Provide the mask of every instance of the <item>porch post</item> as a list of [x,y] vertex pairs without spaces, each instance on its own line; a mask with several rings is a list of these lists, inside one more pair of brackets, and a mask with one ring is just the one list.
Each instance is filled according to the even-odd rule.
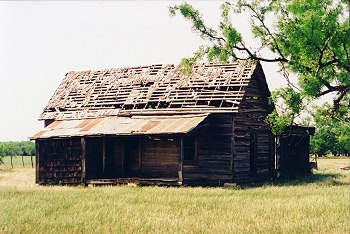
[[184,151],[183,136],[181,136],[180,141],[180,157],[179,170],[178,174],[179,178],[179,183],[182,184],[183,182],[183,167]]
[[81,137],[81,155],[82,167],[81,171],[82,169],[82,174],[81,178],[82,184],[84,184],[85,186],[86,180],[86,146],[85,137]]

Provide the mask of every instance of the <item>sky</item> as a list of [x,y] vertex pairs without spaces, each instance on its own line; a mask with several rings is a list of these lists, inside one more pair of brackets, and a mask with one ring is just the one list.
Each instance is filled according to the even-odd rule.
[[[26,140],[44,127],[42,122],[37,120],[39,115],[68,71],[89,70],[157,64],[178,64],[182,58],[190,56],[204,42],[199,36],[192,32],[190,23],[181,16],[170,17],[168,6],[181,3],[172,1],[84,1],[68,2],[36,1],[34,2],[0,2],[0,103],[1,107],[0,118],[0,141],[13,141]],[[200,10],[206,23],[215,28],[220,20],[220,1],[188,1],[196,8]],[[285,84],[284,80],[278,72],[278,65],[262,63],[265,72],[270,91]],[[254,40],[250,34],[249,18],[247,13],[239,16],[235,16],[232,20],[247,42],[254,44]]]

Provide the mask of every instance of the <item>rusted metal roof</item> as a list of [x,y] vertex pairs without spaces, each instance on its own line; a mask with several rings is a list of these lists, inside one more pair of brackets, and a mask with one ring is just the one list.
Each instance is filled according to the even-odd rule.
[[34,135],[31,139],[35,139],[59,137],[86,136],[111,135],[135,135],[168,134],[177,134],[186,133],[192,130],[209,115],[207,114],[199,114],[201,115],[163,116],[137,116],[127,117],[113,116],[101,118],[73,120],[61,120],[55,121],[49,125],[43,130]]

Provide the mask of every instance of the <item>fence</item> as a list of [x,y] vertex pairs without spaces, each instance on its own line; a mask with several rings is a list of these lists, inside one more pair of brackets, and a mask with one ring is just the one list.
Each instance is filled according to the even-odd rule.
[[7,170],[17,168],[34,168],[35,164],[35,156],[4,156],[2,159],[3,163],[1,164],[0,162],[0,169]]

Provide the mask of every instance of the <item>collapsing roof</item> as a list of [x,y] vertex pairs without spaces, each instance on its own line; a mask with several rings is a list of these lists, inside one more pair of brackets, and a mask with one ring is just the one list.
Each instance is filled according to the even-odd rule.
[[117,135],[141,135],[145,134],[149,135],[154,134],[178,134],[190,132],[193,129],[209,115],[207,114],[202,114],[200,115],[167,116],[142,116],[124,117],[114,116],[92,119],[70,120],[61,120],[55,121],[49,125],[42,131],[33,136],[32,139],[59,137],[86,136]]
[[245,61],[237,61],[236,63],[220,65],[216,64],[198,65],[194,67],[191,76],[185,76],[181,66],[167,65],[159,65],[91,71],[69,72],[65,77],[39,118],[41,120],[49,119],[58,120],[93,118],[111,116],[152,114],[156,115],[169,114],[184,114],[226,112],[237,112],[245,92],[245,88],[249,83],[257,64]]

